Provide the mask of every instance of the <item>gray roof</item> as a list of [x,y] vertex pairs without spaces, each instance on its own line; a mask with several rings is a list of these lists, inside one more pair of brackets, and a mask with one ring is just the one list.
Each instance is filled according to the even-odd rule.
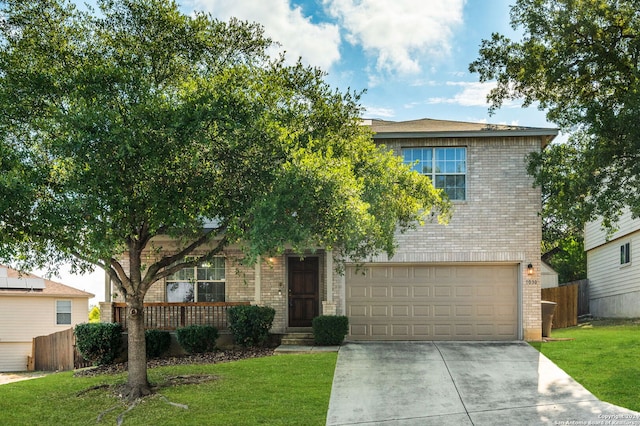
[[363,119],[363,124],[371,126],[371,129],[375,132],[374,139],[409,138],[425,137],[429,138],[444,137],[484,137],[507,136],[539,136],[545,139],[545,145],[553,139],[558,133],[558,129],[550,128],[542,128],[495,124],[463,122],[459,121],[438,120],[426,118],[400,122],[373,119]]

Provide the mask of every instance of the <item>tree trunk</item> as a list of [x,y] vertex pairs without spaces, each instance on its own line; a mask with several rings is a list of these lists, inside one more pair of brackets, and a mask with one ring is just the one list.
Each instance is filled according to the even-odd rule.
[[147,375],[146,348],[145,339],[144,318],[143,301],[133,297],[128,297],[127,304],[128,350],[128,372],[127,399],[132,400],[149,395],[151,391]]

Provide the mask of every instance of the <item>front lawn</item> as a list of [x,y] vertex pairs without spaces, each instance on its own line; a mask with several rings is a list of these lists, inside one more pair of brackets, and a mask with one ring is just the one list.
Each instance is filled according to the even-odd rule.
[[[337,353],[315,354],[270,356],[220,364],[195,364],[153,368],[148,371],[152,383],[202,382],[163,387],[155,395],[145,399],[127,412],[128,404],[120,400],[115,394],[116,385],[125,382],[124,374],[90,377],[74,377],[72,372],[58,373],[42,378],[13,383],[0,386],[0,425],[43,425],[116,424],[118,416],[124,413],[124,425],[302,425],[325,425]],[[114,385],[108,389],[99,385]]]
[[601,400],[636,411],[640,411],[640,364],[637,359],[640,354],[640,325],[634,321],[595,321],[591,323],[565,329],[552,330],[551,339],[571,338],[575,340],[535,343],[531,344]]

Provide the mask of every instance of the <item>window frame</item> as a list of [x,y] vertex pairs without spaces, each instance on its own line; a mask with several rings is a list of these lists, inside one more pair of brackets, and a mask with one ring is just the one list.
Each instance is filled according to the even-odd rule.
[[630,242],[625,242],[627,243],[622,243],[620,246],[620,266],[623,267],[631,264],[631,247]]
[[[204,303],[211,300],[199,300],[201,295],[201,289],[199,284],[210,283],[214,284],[215,295],[221,295],[222,300],[212,300],[215,302],[226,302],[226,258],[223,256],[216,256],[212,261],[200,263],[191,267],[184,268],[165,279],[165,300],[170,303]],[[172,284],[188,284],[192,287],[186,290],[187,294],[190,290],[192,294],[192,299],[188,301],[183,300],[177,301],[171,301],[169,287]],[[212,279],[204,277],[202,278],[199,277],[199,271],[211,271],[215,274],[216,269],[222,272],[223,278]],[[178,274],[185,275],[185,271],[187,276],[186,278],[179,277]],[[209,267],[202,267],[206,263],[212,263]],[[221,293],[219,288],[215,290],[220,285],[222,286]],[[202,294],[207,294],[203,290]],[[216,266],[215,262],[219,262]],[[192,272],[189,274],[189,269]]]
[[[458,202],[463,202],[467,201],[468,173],[468,147],[464,146],[410,146],[402,148],[402,152],[403,162],[411,167],[411,169],[429,177],[434,187],[438,189],[442,189],[444,193],[448,196],[451,201]],[[438,177],[447,177],[449,176],[460,176],[464,177],[464,189],[456,186],[452,188],[454,191],[463,190],[462,198],[452,198],[447,191],[446,183],[444,187],[438,187]],[[431,160],[430,171],[425,173],[418,168],[422,164],[422,160],[416,160],[415,159],[407,160],[407,152],[417,150],[427,150],[431,151]],[[453,161],[456,165],[460,162],[464,162],[464,172],[454,171],[450,172],[445,170],[439,172],[437,166],[440,161],[444,161],[445,165],[448,161]],[[458,160],[457,154],[453,160],[446,160],[446,154],[444,159],[439,160],[438,155],[438,150],[464,150],[464,160]],[[420,162],[415,165],[416,161]]]
[[[73,304],[71,299],[56,299],[55,302],[55,324],[58,326],[63,326],[72,325],[73,308]],[[63,302],[68,302],[68,312],[61,312],[60,303]],[[60,322],[60,315],[68,315],[68,322]]]

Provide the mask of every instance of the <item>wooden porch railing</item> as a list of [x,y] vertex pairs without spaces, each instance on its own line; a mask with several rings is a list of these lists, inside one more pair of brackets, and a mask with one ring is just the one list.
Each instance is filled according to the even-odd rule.
[[[210,325],[215,327],[219,330],[226,330],[228,326],[227,321],[227,308],[240,305],[249,305],[249,302],[203,302],[179,303],[159,302],[157,303],[144,303],[144,318],[145,328],[152,329],[174,330],[178,328],[193,325]],[[120,302],[112,304],[114,322],[120,323],[125,331],[127,328],[127,313],[126,304]]]

